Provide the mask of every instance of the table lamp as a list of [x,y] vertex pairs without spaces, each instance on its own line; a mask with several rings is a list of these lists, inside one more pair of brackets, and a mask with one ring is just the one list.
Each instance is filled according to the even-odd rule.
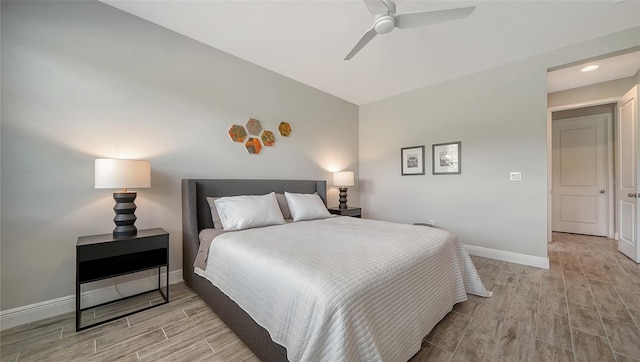
[[350,171],[344,171],[340,172],[333,172],[333,185],[339,187],[339,209],[347,209],[347,186],[354,186],[354,172]]
[[128,191],[129,188],[147,188],[151,186],[151,179],[150,162],[141,160],[111,159],[95,159],[95,189],[122,189],[122,192],[113,192],[113,197],[116,203],[114,207],[115,215],[113,220],[116,225],[113,231],[113,236],[118,237],[133,236],[137,234],[137,229],[134,224],[137,219],[135,215],[136,206],[134,202],[137,196],[136,192]]

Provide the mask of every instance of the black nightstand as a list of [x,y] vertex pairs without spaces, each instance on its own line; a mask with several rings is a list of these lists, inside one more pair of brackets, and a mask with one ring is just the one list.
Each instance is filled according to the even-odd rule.
[[332,208],[328,208],[329,213],[337,215],[354,217],[361,218],[361,208],[357,207],[349,207],[345,209],[341,209],[336,207]]
[[[102,324],[145,310],[168,303],[169,299],[169,234],[161,228],[139,230],[135,236],[114,238],[112,234],[105,234],[79,237],[76,246],[76,331]],[[136,272],[154,269],[158,268],[158,288],[131,296],[83,309],[81,305],[81,288],[82,284],[115,277]],[[81,315],[82,311],[152,292],[159,292],[165,302],[149,306],[88,325],[81,326]],[[166,267],[166,289],[163,293],[160,281],[160,272],[162,267]]]

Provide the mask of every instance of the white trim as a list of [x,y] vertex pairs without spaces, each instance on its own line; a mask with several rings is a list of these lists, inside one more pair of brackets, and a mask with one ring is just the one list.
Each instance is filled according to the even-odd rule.
[[588,101],[577,103],[564,105],[556,106],[548,108],[549,113],[560,111],[573,109],[584,108],[594,106],[616,103],[622,98],[620,97],[612,97],[610,98],[600,99],[596,100]]
[[[58,298],[0,312],[0,330],[6,329],[51,317],[75,311],[75,294]],[[150,289],[149,285],[155,286],[157,282],[157,274],[148,277],[121,284],[117,288],[113,286],[82,292],[83,305],[95,305],[120,298],[121,293],[127,295],[134,294],[142,290]],[[472,255],[537,267],[545,269],[549,269],[549,262],[548,258],[539,257],[499,250],[463,244],[469,255]],[[169,272],[169,283],[174,284],[183,280],[183,271],[181,269]],[[165,279],[162,273],[161,280]]]
[[[75,294],[67,296],[19,307],[4,311],[0,311],[0,330],[17,326],[75,311]],[[92,305],[96,305],[121,298],[124,295],[133,295],[142,291],[149,290],[157,287],[157,273],[150,276],[121,284],[87,291],[82,293],[82,300],[83,308]],[[169,272],[169,283],[174,284],[183,280],[183,274],[182,269]],[[161,281],[166,280],[166,273],[161,273]]]
[[540,257],[506,251],[463,244],[468,253],[471,255],[494,259],[514,263],[536,267],[545,269],[549,269],[549,259],[545,257]]
[[552,110],[548,108],[547,113],[547,241],[548,243],[552,242],[552,185],[553,181],[552,176],[552,116]]
[[613,125],[616,115],[616,107],[614,107],[614,111],[607,116],[607,140],[608,148],[607,146],[608,160],[608,179],[606,193],[607,191],[608,207],[608,229],[607,238],[612,239],[614,238],[615,230],[615,216],[616,212],[615,207],[615,198],[616,186],[614,165],[615,167],[614,150],[616,140],[614,134]]
[[[565,110],[575,109],[608,104],[616,103],[623,97],[610,97],[612,98],[597,99],[583,102],[550,107],[547,108],[547,188],[548,192],[547,205],[547,233],[548,243],[552,242],[552,143],[552,113]],[[608,238],[612,231],[615,231],[615,222],[612,221],[615,217],[614,211],[610,209],[609,214],[609,233]],[[611,131],[608,135],[608,141],[615,143],[616,141]],[[613,152],[608,157],[612,165]],[[611,115],[615,120],[616,114],[615,113]],[[610,146],[615,148],[615,144]]]

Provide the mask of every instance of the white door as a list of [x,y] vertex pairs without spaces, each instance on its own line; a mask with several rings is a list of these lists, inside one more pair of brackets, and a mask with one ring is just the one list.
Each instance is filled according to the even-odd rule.
[[618,118],[617,122],[618,136],[618,153],[617,190],[616,204],[618,212],[618,249],[636,262],[640,261],[640,249],[638,242],[637,228],[638,222],[637,201],[638,157],[637,136],[638,116],[637,110],[638,96],[638,86],[634,86],[618,103]]
[[554,231],[603,236],[607,236],[609,220],[608,216],[607,181],[608,164],[607,151],[607,129],[611,116],[607,114],[580,117],[563,120],[554,121],[552,127],[552,230]]

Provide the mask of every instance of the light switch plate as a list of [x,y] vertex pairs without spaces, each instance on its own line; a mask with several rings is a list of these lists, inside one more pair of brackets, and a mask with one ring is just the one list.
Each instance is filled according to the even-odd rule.
[[518,182],[522,180],[522,177],[521,172],[510,172],[510,176],[509,181],[516,182]]

